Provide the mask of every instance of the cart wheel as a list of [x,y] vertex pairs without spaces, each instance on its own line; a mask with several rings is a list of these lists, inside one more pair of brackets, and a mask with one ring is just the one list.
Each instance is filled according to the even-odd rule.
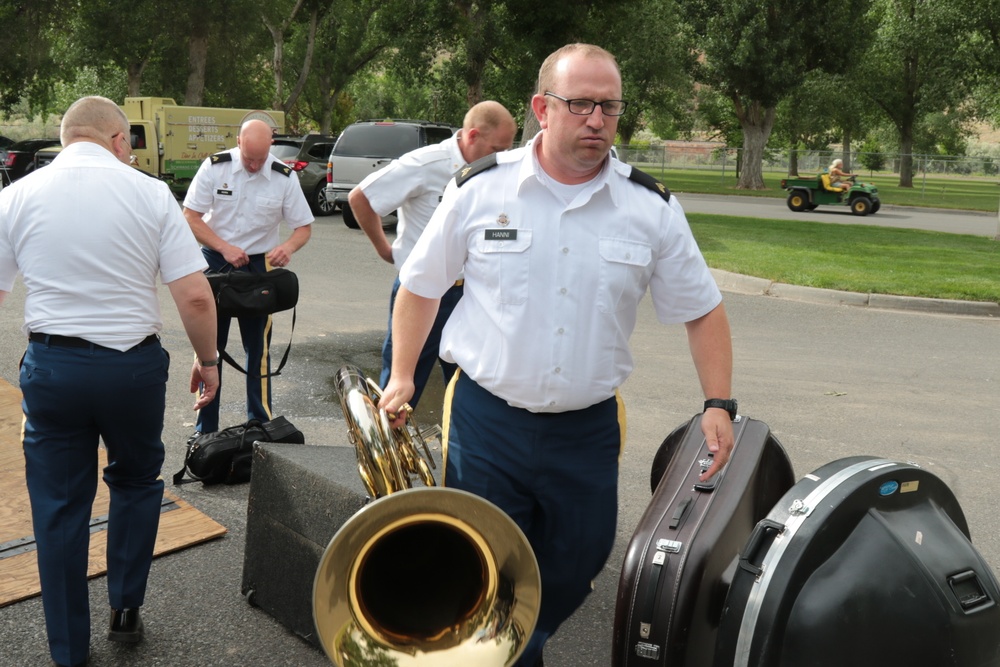
[[872,205],[870,213],[874,214],[880,210],[881,204],[880,200],[877,200],[872,203]]
[[808,199],[801,191],[794,191],[788,196],[787,203],[788,207],[793,211],[799,212],[805,210],[809,204]]
[[852,214],[860,216],[866,216],[871,212],[872,206],[871,200],[866,196],[859,196],[851,201],[850,205]]

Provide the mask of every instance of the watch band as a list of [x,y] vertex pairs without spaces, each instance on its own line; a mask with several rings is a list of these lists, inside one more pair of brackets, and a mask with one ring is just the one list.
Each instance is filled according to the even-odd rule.
[[203,361],[199,359],[199,365],[203,367],[211,367],[218,366],[221,359],[217,356],[214,360]]
[[727,411],[731,420],[736,419],[738,406],[736,399],[723,399],[713,398],[705,400],[703,409],[716,408],[720,408]]

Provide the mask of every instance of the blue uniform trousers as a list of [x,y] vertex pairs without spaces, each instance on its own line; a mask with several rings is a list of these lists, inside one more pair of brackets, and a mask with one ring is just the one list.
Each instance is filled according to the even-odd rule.
[[163,489],[160,476],[164,455],[162,436],[169,357],[158,341],[123,352],[92,345],[88,348],[73,348],[30,342],[19,370],[24,416],[23,448],[46,625],[51,656],[59,664],[78,664],[88,657],[90,634],[90,619],[87,577],[90,517],[98,483],[98,445],[101,438],[107,448],[107,462],[102,476],[110,491],[110,508],[107,520],[107,586],[111,608],[138,608],[143,604],[158,526]]
[[[270,346],[272,326],[272,317],[237,317],[245,358],[244,368],[249,372],[246,378],[246,419],[271,420],[271,378],[263,377],[270,372]],[[219,414],[222,391],[223,364],[219,364],[219,388],[214,400],[199,411],[196,423],[196,430],[204,434],[220,430]],[[231,268],[220,253],[203,247],[203,254],[211,271],[227,270]],[[222,317],[218,318],[217,349],[222,352],[227,346],[232,318]],[[268,270],[265,254],[250,255],[250,264],[235,270],[262,273]]]
[[[429,380],[435,362],[440,362],[446,386],[458,366],[440,359],[439,354],[441,337],[444,326],[463,294],[463,285],[459,282],[448,290],[441,298],[437,315],[418,359],[414,374],[415,391],[409,402],[412,408],[416,408],[423,390]],[[380,387],[385,388],[390,378],[392,359],[392,314],[397,294],[401,285],[398,275],[394,282],[390,298],[388,328],[382,351],[382,371],[380,377]]]
[[542,607],[534,633],[516,666],[535,667],[545,642],[581,604],[591,590],[591,583],[603,567],[611,551],[616,534],[618,461],[624,435],[624,412],[617,396],[581,410],[559,413],[535,413],[508,405],[459,372],[451,383],[445,399],[444,422],[445,471],[444,486],[470,491],[494,503],[513,519],[529,539],[539,565],[542,584]]

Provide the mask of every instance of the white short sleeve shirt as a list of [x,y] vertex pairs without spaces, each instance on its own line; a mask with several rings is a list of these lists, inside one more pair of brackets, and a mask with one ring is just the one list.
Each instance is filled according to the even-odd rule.
[[402,156],[382,169],[367,176],[359,185],[375,212],[382,216],[398,211],[398,220],[395,239],[392,244],[394,264],[398,267],[404,263],[441,200],[448,183],[465,162],[458,144],[458,134],[438,144],[421,147]]
[[259,254],[268,252],[280,243],[279,227],[282,221],[291,229],[311,224],[314,218],[300,185],[287,166],[272,155],[257,173],[251,174],[244,169],[238,147],[210,157],[203,162],[191,184],[184,201],[184,206],[203,214],[206,224],[225,241],[241,248],[248,254]]
[[20,179],[0,193],[0,290],[10,291],[17,273],[21,272],[26,291],[23,331],[79,337],[113,349],[126,350],[162,328],[156,278],[165,284],[208,267],[168,185],[119,162],[106,148],[85,141],[68,145],[48,166]]
[[[659,194],[630,180],[631,167],[610,157],[602,172],[567,204],[539,166],[532,145],[497,155],[498,165],[470,178],[460,188],[453,182],[399,275],[403,285],[419,296],[439,298],[464,270],[465,293],[445,326],[440,351],[443,359],[457,363],[474,381],[514,406],[540,412],[559,412],[584,408],[610,397],[630,374],[634,364],[628,342],[636,322],[638,304],[648,289],[662,323],[681,323],[699,318],[718,306],[722,297],[694,239],[681,206],[672,195],[668,204]],[[543,131],[533,143],[545,140]]]

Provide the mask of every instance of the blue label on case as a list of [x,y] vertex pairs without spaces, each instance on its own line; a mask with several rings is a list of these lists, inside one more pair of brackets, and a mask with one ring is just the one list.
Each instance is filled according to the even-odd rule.
[[880,495],[885,496],[891,495],[895,493],[899,488],[899,482],[892,480],[884,482],[880,485],[879,491]]

